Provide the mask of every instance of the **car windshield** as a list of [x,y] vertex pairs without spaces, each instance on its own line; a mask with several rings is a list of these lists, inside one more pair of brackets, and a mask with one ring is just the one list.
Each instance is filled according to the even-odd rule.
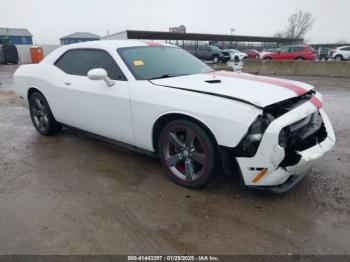
[[220,51],[222,50],[218,47],[214,45],[211,45],[212,50],[216,51]]
[[213,71],[209,66],[186,51],[178,47],[158,46],[146,46],[144,47],[139,47],[119,48],[118,51],[121,57],[137,80],[147,80],[172,77],[201,73],[205,73]]

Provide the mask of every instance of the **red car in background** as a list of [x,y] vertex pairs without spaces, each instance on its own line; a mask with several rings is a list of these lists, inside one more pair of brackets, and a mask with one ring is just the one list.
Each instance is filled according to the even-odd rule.
[[259,59],[260,55],[260,54],[257,50],[249,49],[245,49],[247,50],[243,50],[242,52],[248,55],[248,59]]
[[282,48],[275,52],[265,53],[260,57],[261,59],[270,60],[315,60],[318,58],[314,49],[306,45],[298,45],[296,46],[287,46]]

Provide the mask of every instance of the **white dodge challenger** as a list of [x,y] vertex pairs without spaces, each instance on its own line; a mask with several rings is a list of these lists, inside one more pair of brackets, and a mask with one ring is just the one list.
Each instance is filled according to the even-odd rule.
[[77,128],[133,149],[158,156],[174,181],[185,187],[196,188],[203,186],[221,173],[230,173],[239,175],[242,185],[249,188],[266,190],[278,193],[287,191],[303,178],[310,169],[313,162],[335,146],[335,135],[329,119],[322,107],[322,96],[309,85],[294,81],[277,79],[246,74],[221,71],[214,72],[210,67],[179,47],[162,43],[131,40],[127,41],[100,41],[81,43],[60,47],[49,55],[40,64],[20,66],[13,77],[17,95],[29,103],[30,116],[37,131],[43,135],[53,135],[59,132],[63,126]]

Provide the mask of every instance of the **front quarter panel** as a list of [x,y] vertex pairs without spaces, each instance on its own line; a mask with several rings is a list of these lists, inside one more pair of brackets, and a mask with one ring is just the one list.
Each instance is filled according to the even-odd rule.
[[150,151],[154,151],[152,138],[153,126],[159,118],[165,115],[174,113],[186,115],[196,119],[206,126],[214,135],[219,145],[230,147],[236,147],[247,132],[250,125],[262,111],[252,106],[237,101],[214,96],[176,89],[168,87],[155,85],[147,81],[134,81],[130,83],[130,90],[134,123],[135,137],[135,143],[140,147]]

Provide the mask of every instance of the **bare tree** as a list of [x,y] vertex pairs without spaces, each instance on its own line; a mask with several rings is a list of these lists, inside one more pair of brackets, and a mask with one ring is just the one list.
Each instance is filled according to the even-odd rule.
[[307,11],[305,12],[304,13],[301,9],[296,13],[291,15],[288,20],[288,24],[284,33],[284,36],[288,38],[298,39],[299,38],[303,38],[307,32],[311,30],[315,21],[315,20],[311,13]]
[[277,33],[272,36],[278,38],[283,38],[284,36],[283,32],[277,32]]

